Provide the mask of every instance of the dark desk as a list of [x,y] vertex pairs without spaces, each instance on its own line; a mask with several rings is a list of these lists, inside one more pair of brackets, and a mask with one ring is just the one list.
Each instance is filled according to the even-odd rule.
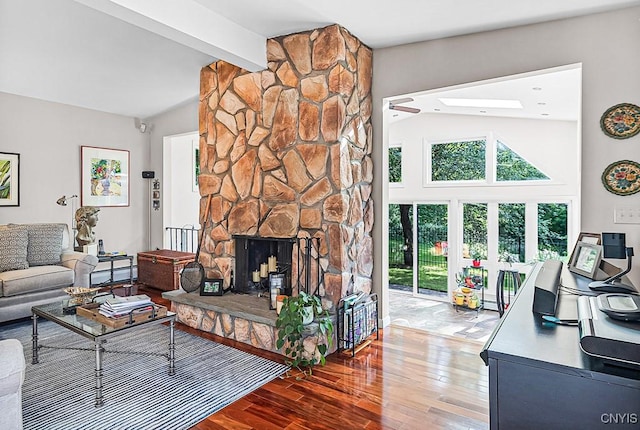
[[[542,264],[538,264],[525,282],[483,349],[481,356],[489,368],[490,428],[507,430],[516,429],[636,429],[640,428],[640,371],[607,365],[583,353],[579,346],[579,328],[572,326],[561,326],[545,323],[531,311],[535,278]],[[562,319],[577,319],[577,296],[561,292],[556,316]],[[565,266],[562,273],[562,284],[568,287],[585,290],[589,281],[568,271]]]

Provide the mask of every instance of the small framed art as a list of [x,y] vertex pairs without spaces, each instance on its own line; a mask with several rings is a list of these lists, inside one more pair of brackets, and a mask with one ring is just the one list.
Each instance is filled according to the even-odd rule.
[[224,294],[223,283],[223,279],[209,279],[205,279],[200,291],[200,296],[220,296]]
[[10,153],[0,152],[0,206],[20,206],[19,196],[20,198],[19,179],[19,163],[20,155],[16,153]]

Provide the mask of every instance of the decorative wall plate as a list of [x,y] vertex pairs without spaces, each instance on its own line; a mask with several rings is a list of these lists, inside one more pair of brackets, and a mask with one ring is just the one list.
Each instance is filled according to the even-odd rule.
[[622,160],[613,163],[606,167],[601,177],[604,187],[611,193],[623,196],[634,194],[640,191],[640,164],[636,162],[628,160]]
[[602,129],[605,134],[616,139],[625,139],[634,136],[640,132],[640,108],[636,105],[628,103],[622,103],[614,106],[605,111],[601,118],[600,123]]

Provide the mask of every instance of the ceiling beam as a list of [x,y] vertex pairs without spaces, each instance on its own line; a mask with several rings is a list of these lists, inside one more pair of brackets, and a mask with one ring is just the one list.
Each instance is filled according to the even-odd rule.
[[266,68],[266,38],[243,27],[218,14],[193,0],[74,0],[77,2],[164,37],[201,52],[251,71],[258,71]]

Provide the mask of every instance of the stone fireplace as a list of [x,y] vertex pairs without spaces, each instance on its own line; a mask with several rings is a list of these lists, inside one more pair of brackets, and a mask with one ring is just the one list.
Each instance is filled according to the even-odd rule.
[[[371,189],[373,176],[371,110],[372,51],[346,30],[337,24],[325,28],[269,39],[267,43],[267,69],[251,73],[221,60],[202,69],[199,114],[201,174],[199,178],[202,218],[208,194],[212,196],[209,219],[203,220],[205,239],[200,259],[210,277],[224,279],[226,288],[230,283],[233,270],[237,281],[239,275],[236,258],[239,252],[233,236],[249,236],[261,238],[314,238],[314,273],[321,274],[310,290],[319,292],[327,309],[335,307],[343,296],[355,291],[371,292],[373,208]],[[292,276],[293,295],[297,292],[298,276]],[[295,241],[292,252],[295,257],[301,251]],[[298,273],[294,256],[292,273]]]

